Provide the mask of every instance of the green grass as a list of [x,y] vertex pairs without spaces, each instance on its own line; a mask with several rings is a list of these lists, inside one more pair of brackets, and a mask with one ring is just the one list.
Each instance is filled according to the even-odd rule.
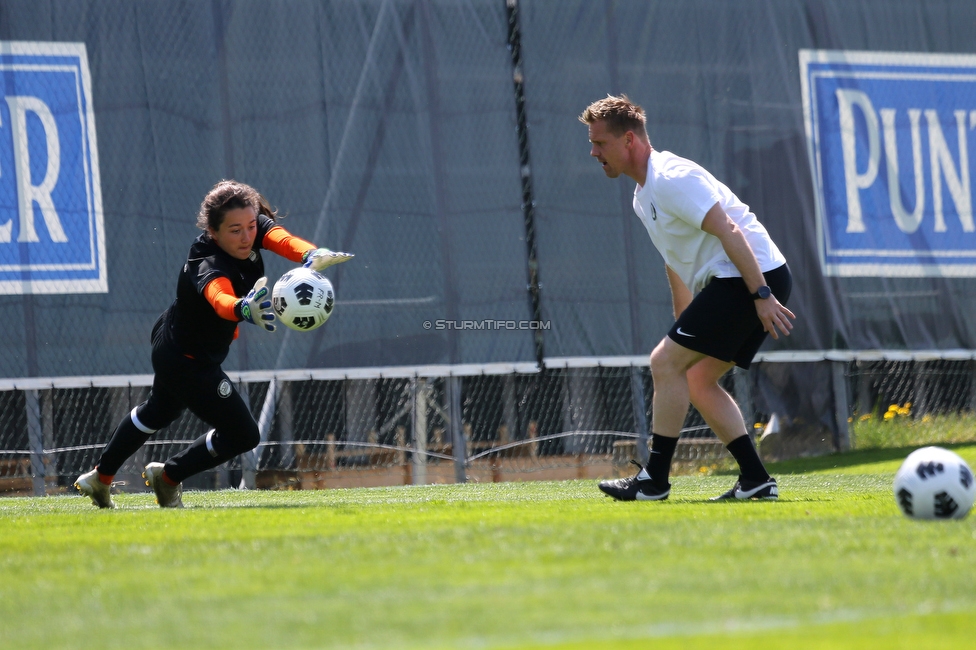
[[871,414],[854,418],[851,423],[851,432],[852,446],[858,449],[921,446],[929,444],[936,444],[976,442],[976,414],[968,412],[931,416],[927,415],[917,418],[911,417],[911,405],[890,405],[887,414]]
[[[675,476],[671,499],[661,503],[616,503],[600,495],[594,481],[542,482],[305,492],[188,492],[183,511],[159,510],[147,495],[119,495],[117,511],[100,511],[78,496],[0,499],[0,646],[14,648],[142,647],[203,648],[895,648],[968,647],[976,627],[976,517],[946,522],[916,522],[900,516],[890,492],[893,473],[909,448],[867,450],[773,466],[783,492],[779,502],[711,503],[708,498],[729,488],[730,476]],[[976,467],[976,444],[952,447]]]

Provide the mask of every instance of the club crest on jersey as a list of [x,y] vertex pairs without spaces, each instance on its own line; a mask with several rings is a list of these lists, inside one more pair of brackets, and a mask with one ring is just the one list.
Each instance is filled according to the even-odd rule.
[[217,392],[220,398],[225,398],[229,397],[232,392],[232,387],[228,379],[222,379],[217,388]]

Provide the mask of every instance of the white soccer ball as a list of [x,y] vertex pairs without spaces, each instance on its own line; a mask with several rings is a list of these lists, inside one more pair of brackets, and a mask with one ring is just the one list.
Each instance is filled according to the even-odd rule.
[[274,285],[272,295],[272,307],[278,319],[286,326],[297,331],[310,331],[322,326],[329,318],[333,310],[335,297],[331,282],[323,275],[306,267],[300,267],[284,273]]
[[906,516],[917,519],[944,519],[965,517],[972,507],[976,498],[976,482],[969,466],[958,454],[943,448],[931,446],[916,450],[907,457],[896,474],[893,486],[894,496],[899,507]]

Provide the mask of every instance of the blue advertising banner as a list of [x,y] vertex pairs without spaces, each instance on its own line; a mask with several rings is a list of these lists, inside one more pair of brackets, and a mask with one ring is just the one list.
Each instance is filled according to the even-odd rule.
[[84,43],[0,42],[0,294],[46,294],[107,292],[105,240],[90,72]]
[[799,52],[806,135],[814,186],[821,261],[824,275],[910,277],[935,276],[976,276],[976,227],[973,215],[973,186],[968,152],[976,136],[976,55],[805,50]]

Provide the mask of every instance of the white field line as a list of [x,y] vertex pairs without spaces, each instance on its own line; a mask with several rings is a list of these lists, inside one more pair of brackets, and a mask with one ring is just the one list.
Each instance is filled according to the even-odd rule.
[[[621,642],[645,639],[659,639],[723,635],[731,636],[757,632],[788,631],[803,627],[815,627],[841,623],[858,623],[897,617],[963,613],[976,613],[976,599],[966,602],[949,601],[941,603],[924,602],[911,605],[873,608],[843,608],[797,616],[757,616],[725,619],[716,621],[691,620],[643,625],[616,625],[612,623],[602,628],[568,629],[539,633],[521,633],[517,637],[504,634],[457,639],[451,642],[452,648],[510,648],[592,642],[596,644],[612,641]],[[349,645],[352,650],[372,650],[387,647],[387,643]],[[405,647],[430,648],[429,644]],[[432,638],[434,646],[439,642]]]

